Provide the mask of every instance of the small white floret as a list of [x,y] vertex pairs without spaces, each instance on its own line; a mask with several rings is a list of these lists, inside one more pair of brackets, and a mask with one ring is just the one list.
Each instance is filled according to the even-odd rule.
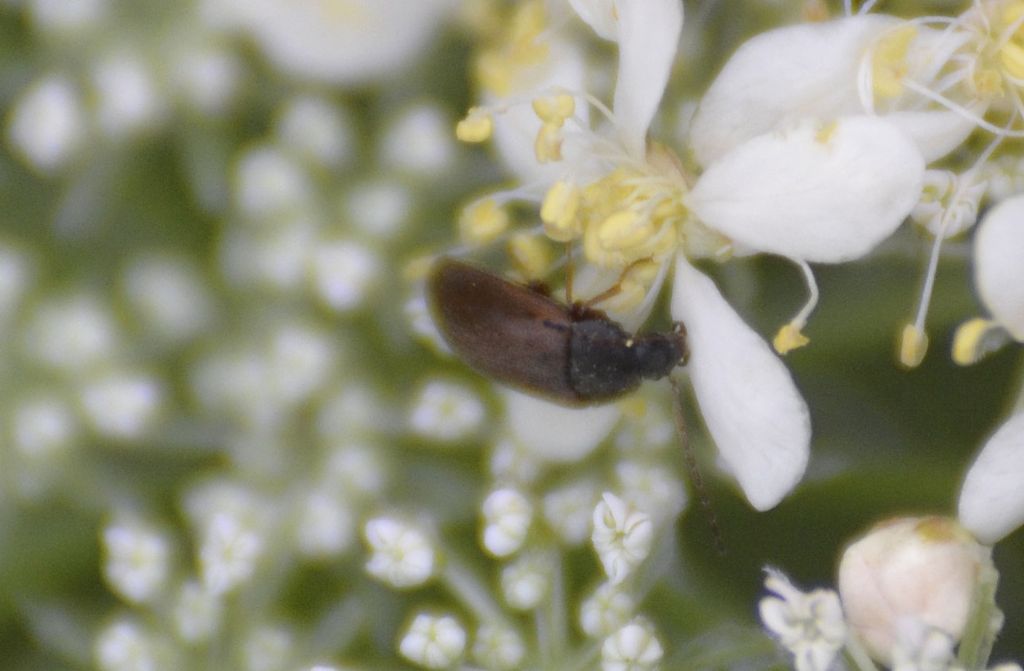
[[630,460],[622,460],[615,464],[615,475],[619,485],[618,489],[632,505],[648,514],[656,525],[672,520],[682,512],[686,503],[686,495],[681,481],[662,463],[646,463]]
[[447,615],[438,616],[420,612],[413,619],[399,642],[399,651],[403,657],[420,666],[430,669],[442,669],[453,665],[461,658],[465,649],[467,636],[463,627],[454,617]]
[[273,146],[258,146],[248,150],[239,158],[235,171],[235,196],[239,209],[246,214],[256,216],[269,216],[297,209],[307,204],[311,197],[312,186],[306,173],[293,158]]
[[625,580],[649,554],[653,540],[653,526],[650,516],[638,510],[613,494],[605,493],[595,508],[593,515],[593,530],[591,538],[595,550],[612,584],[619,584]]
[[110,0],[28,0],[25,4],[26,11],[35,27],[41,31],[61,36],[88,31],[97,28],[106,17],[109,8]]
[[292,150],[325,166],[339,166],[350,158],[353,151],[354,138],[350,122],[337,107],[325,99],[306,95],[289,101],[280,116],[277,126],[277,132],[283,144]]
[[179,342],[195,335],[212,319],[214,309],[205,281],[196,265],[184,257],[171,254],[155,254],[140,257],[130,263],[122,278],[122,291],[148,331],[150,336],[164,341]]
[[485,549],[496,557],[506,557],[519,550],[525,540],[533,519],[533,508],[529,500],[519,491],[509,488],[494,490],[487,496],[482,505],[483,524],[482,543]]
[[223,616],[223,601],[196,580],[188,580],[181,585],[175,599],[172,612],[173,623],[178,637],[188,644],[200,643],[209,639],[219,631]]
[[172,55],[173,65],[171,76],[176,89],[189,105],[203,113],[213,115],[224,112],[235,98],[239,91],[243,72],[242,64],[236,55],[224,47],[212,44],[186,44]]
[[138,622],[125,618],[121,618],[109,624],[99,632],[95,641],[93,653],[96,665],[101,671],[154,671],[159,668],[159,651],[151,633],[145,630]]
[[383,267],[378,254],[371,249],[357,242],[338,239],[321,241],[313,252],[311,271],[313,285],[318,296],[329,307],[340,312],[350,311],[363,305],[371,289],[379,282]]
[[454,149],[452,131],[453,123],[436,107],[424,104],[407,109],[385,129],[383,143],[380,149],[382,162],[392,168],[428,177],[435,175],[446,170],[454,158]]
[[827,671],[846,640],[847,629],[838,595],[832,590],[815,590],[809,593],[802,592],[794,587],[785,575],[773,569],[767,569],[766,587],[773,595],[762,599],[759,606],[762,621],[771,634],[777,638],[783,646],[793,654],[797,668],[807,671]]
[[386,239],[391,238],[405,226],[411,216],[413,194],[409,187],[392,180],[379,179],[355,185],[349,189],[345,197],[345,212],[354,226],[376,238]]
[[144,62],[139,54],[128,51],[119,51],[103,57],[95,66],[92,74],[97,106],[96,115],[99,128],[107,136],[113,139],[123,139],[151,129],[163,120],[168,111],[166,102],[158,88],[150,66]]
[[380,517],[369,520],[364,526],[363,535],[371,555],[366,564],[366,570],[374,577],[395,588],[406,588],[420,586],[433,576],[436,563],[436,552],[429,536],[416,526],[391,517]]
[[81,390],[81,405],[86,418],[94,430],[106,437],[122,440],[133,440],[141,438],[152,428],[158,419],[164,402],[164,389],[161,381],[148,374],[129,371],[112,371],[87,382]]
[[70,80],[61,75],[51,75],[36,82],[13,103],[6,131],[7,139],[16,153],[31,167],[44,174],[54,173],[73,159],[84,144],[87,127],[79,93]]
[[643,618],[636,618],[606,638],[601,649],[601,659],[602,671],[652,671],[658,668],[664,652],[652,625]]
[[526,648],[522,639],[514,630],[495,624],[482,624],[475,633],[472,649],[472,658],[488,670],[503,671],[512,671],[520,668],[526,653]]
[[524,611],[537,608],[551,591],[552,567],[548,557],[540,552],[523,554],[501,569],[501,584],[506,603],[515,610]]
[[580,612],[580,627],[585,634],[592,638],[606,637],[621,627],[634,615],[637,605],[635,600],[631,594],[610,582],[605,582],[600,584],[594,592],[584,600]]
[[240,655],[244,671],[278,671],[288,668],[289,663],[296,652],[297,643],[295,634],[284,627],[269,625],[263,625],[251,629],[247,634],[241,645]]
[[11,423],[13,446],[23,456],[30,460],[44,461],[55,458],[73,446],[78,428],[75,417],[68,405],[56,396],[42,395],[25,399],[15,407]]
[[170,567],[171,545],[166,535],[150,525],[139,520],[124,518],[108,525],[101,531],[105,556],[103,568],[105,578],[114,591],[129,602],[140,603],[151,601],[164,590],[169,576]]
[[67,372],[77,372],[111,358],[116,348],[118,335],[113,318],[108,308],[90,295],[75,295],[48,299],[38,304],[30,318],[24,337],[25,348],[42,363]]
[[574,481],[562,487],[549,491],[543,498],[543,509],[545,522],[559,537],[563,542],[570,546],[578,546],[586,540],[590,530],[592,512],[599,498],[599,490],[596,482],[588,479]]
[[350,548],[355,538],[355,521],[353,512],[337,493],[322,489],[315,489],[305,494],[301,501],[295,532],[299,549],[306,556],[316,558],[336,557]]
[[481,400],[469,389],[461,385],[441,380],[433,380],[425,384],[414,401],[409,420],[410,429],[417,434],[436,441],[453,442],[467,438],[480,428],[485,418],[485,409]]
[[5,328],[24,299],[34,279],[34,271],[35,263],[31,254],[15,245],[0,242],[0,329]]
[[258,530],[237,515],[226,513],[215,513],[206,521],[205,530],[200,539],[198,552],[200,573],[206,589],[215,595],[225,594],[251,579],[255,573],[257,563],[262,556],[265,548],[265,538]]

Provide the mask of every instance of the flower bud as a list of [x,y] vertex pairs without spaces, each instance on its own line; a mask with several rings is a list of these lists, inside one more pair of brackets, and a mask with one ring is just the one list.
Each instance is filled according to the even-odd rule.
[[889,666],[896,648],[914,644],[924,630],[936,629],[947,634],[954,642],[959,641],[967,622],[979,577],[991,563],[990,551],[981,545],[953,519],[941,517],[899,518],[881,523],[845,550],[839,568],[839,590],[849,625],[875,659]]

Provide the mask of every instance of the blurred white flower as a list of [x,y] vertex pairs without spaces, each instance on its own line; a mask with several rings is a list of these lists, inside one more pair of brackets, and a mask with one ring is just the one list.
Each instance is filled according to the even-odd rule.
[[295,532],[299,549],[304,555],[314,558],[329,558],[338,556],[350,548],[355,538],[355,525],[354,512],[338,493],[326,488],[316,488],[304,494],[298,502],[297,521]]
[[385,127],[379,150],[381,163],[390,168],[426,177],[431,177],[443,173],[453,161],[455,148],[451,133],[451,122],[439,108],[430,104],[423,103],[410,107],[402,112]]
[[161,668],[161,653],[153,635],[137,622],[125,616],[112,622],[99,631],[95,640],[93,654],[96,665],[100,671],[156,671]]
[[151,430],[159,418],[165,399],[164,383],[151,374],[127,370],[111,370],[85,382],[80,393],[80,402],[86,419],[95,431],[108,438],[123,440],[137,440]]
[[833,591],[820,589],[805,593],[794,587],[787,577],[777,570],[768,568],[764,587],[774,595],[761,599],[759,606],[761,619],[765,626],[794,657],[794,664],[797,671],[830,671],[833,662],[846,641],[847,628],[838,594]]
[[312,197],[312,185],[308,174],[294,157],[273,145],[264,144],[251,147],[238,157],[235,172],[235,200],[240,211],[258,220],[302,210],[308,206]]
[[471,389],[457,384],[441,380],[429,380],[414,399],[408,422],[411,430],[415,433],[428,439],[445,442],[453,442],[465,439],[477,431],[481,426],[485,418],[485,409],[483,403]]
[[40,393],[27,396],[14,406],[10,422],[12,445],[22,455],[32,461],[45,461],[56,458],[74,446],[79,427],[74,414],[68,404],[57,395]]
[[24,346],[33,357],[45,364],[65,372],[77,373],[111,359],[114,355],[120,340],[118,330],[110,310],[95,296],[88,294],[73,294],[46,298],[34,305],[23,336]]
[[230,283],[241,289],[257,289],[296,294],[308,285],[310,262],[318,242],[318,223],[303,215],[297,215],[278,222],[275,226],[255,227],[229,227],[219,249],[222,272]]
[[129,262],[122,276],[122,291],[148,333],[149,337],[172,343],[179,343],[196,335],[213,320],[214,304],[207,285],[196,264],[185,256],[167,252],[141,255]]
[[548,527],[554,531],[563,543],[569,546],[578,546],[586,540],[590,530],[592,512],[599,498],[600,490],[597,483],[590,479],[579,479],[550,490],[543,497],[543,514]]
[[602,496],[602,500],[595,506],[593,514],[593,529],[591,539],[595,550],[611,583],[615,585],[622,583],[639,565],[649,554],[653,540],[653,525],[650,517],[645,513],[636,509],[613,494],[605,492]]
[[455,617],[448,615],[433,615],[426,613],[418,613],[413,618],[399,642],[399,651],[403,657],[420,666],[429,669],[444,669],[453,665],[463,656],[467,638],[465,630]]
[[351,186],[344,197],[344,213],[355,227],[376,238],[387,239],[393,237],[407,224],[412,212],[413,193],[409,188],[396,181],[385,178],[355,184]]
[[262,625],[251,628],[241,643],[240,658],[244,671],[283,671],[288,668],[296,651],[297,643],[295,634],[282,626]]
[[401,0],[327,0],[316,2],[291,2],[287,0],[205,0],[203,8],[208,19],[215,25],[243,31],[252,37],[270,61],[285,72],[294,76],[345,85],[359,84],[396,74],[409,65],[428,44],[434,33],[438,31],[452,2],[448,0],[424,0],[412,3]]
[[336,487],[349,500],[355,501],[372,498],[383,493],[388,479],[389,473],[382,457],[380,449],[368,444],[347,443],[328,449],[321,472],[327,488]]
[[436,552],[428,535],[415,526],[392,517],[377,517],[366,522],[363,529],[364,539],[371,553],[366,563],[366,571],[376,578],[395,588],[419,587],[434,575],[436,560]]
[[529,500],[517,490],[503,487],[488,494],[481,507],[483,526],[481,537],[483,547],[495,557],[506,557],[518,551],[526,539],[533,517],[533,509]]
[[204,522],[202,534],[198,540],[198,553],[199,567],[205,588],[212,594],[217,596],[228,593],[254,577],[257,563],[263,555],[266,545],[266,539],[260,531],[239,516],[225,512],[211,514]]
[[88,129],[79,92],[71,80],[61,74],[51,74],[33,83],[14,103],[9,113],[6,126],[7,140],[13,150],[31,167],[44,174],[55,173],[76,157],[85,142]]
[[280,113],[277,121],[276,130],[280,143],[301,156],[318,164],[328,167],[342,166],[351,160],[354,150],[355,139],[350,121],[339,108],[324,98],[305,95],[290,100]]
[[172,617],[175,630],[178,637],[188,644],[195,644],[208,640],[217,633],[222,623],[224,607],[220,598],[196,580],[187,580],[180,585],[173,604]]
[[637,605],[633,596],[628,591],[609,581],[601,583],[583,602],[580,611],[580,627],[585,634],[592,638],[606,637],[623,626],[635,613]]
[[240,59],[226,47],[213,40],[198,41],[189,37],[176,37],[176,43],[170,46],[170,83],[188,106],[204,114],[217,115],[224,113],[236,98],[241,87],[244,67]]
[[596,448],[618,422],[622,411],[616,403],[582,408],[567,408],[515,391],[506,389],[501,392],[505,403],[505,424],[517,444],[527,453],[539,462],[570,463],[582,460]]
[[604,639],[601,650],[601,671],[652,671],[658,668],[663,656],[663,649],[651,623],[642,618],[636,618]]
[[488,670],[501,671],[512,671],[520,668],[526,653],[526,647],[522,639],[515,631],[497,624],[485,623],[478,628],[475,634],[472,649],[472,658]]
[[550,556],[540,551],[522,553],[501,569],[501,586],[505,601],[513,610],[524,611],[538,608],[542,602],[551,593],[552,574],[554,569]]
[[615,464],[614,470],[618,485],[617,490],[622,492],[625,500],[638,509],[649,515],[655,527],[674,520],[683,510],[686,504],[686,494],[682,482],[671,473],[664,463],[647,463],[631,460],[621,460]]
[[116,593],[131,603],[152,602],[165,588],[170,574],[171,543],[166,535],[148,523],[130,516],[124,516],[106,525],[102,531],[102,538],[105,555],[103,570],[107,582]]
[[34,279],[36,262],[32,255],[26,250],[15,244],[10,244],[0,241],[0,330],[6,330],[32,284]]
[[883,664],[890,665],[898,645],[907,646],[908,641],[921,640],[919,632],[931,628],[941,630],[956,643],[963,634],[981,576],[994,570],[989,549],[978,544],[965,529],[952,519],[936,517],[921,518],[898,518],[878,525],[844,551],[839,568],[838,583],[840,596],[850,630],[863,642],[872,656]]
[[319,242],[312,253],[311,266],[312,283],[319,298],[329,307],[340,312],[350,311],[363,305],[369,293],[380,281],[383,265],[379,256],[373,249],[353,241],[341,239],[326,239]]
[[97,126],[108,137],[119,141],[152,129],[168,115],[167,102],[158,88],[156,79],[151,67],[143,60],[142,55],[126,49],[113,51],[101,57],[93,67],[92,76],[95,97]]
[[57,35],[79,33],[95,29],[107,16],[109,9],[109,0],[27,0],[25,8],[36,30]]

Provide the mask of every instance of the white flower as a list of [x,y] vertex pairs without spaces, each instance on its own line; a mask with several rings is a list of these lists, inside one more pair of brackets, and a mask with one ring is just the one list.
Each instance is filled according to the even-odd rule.
[[503,488],[491,492],[484,501],[481,508],[483,517],[482,543],[485,549],[496,557],[506,557],[518,551],[524,542],[532,522],[533,510],[531,503],[522,493],[510,488]]
[[475,660],[487,669],[498,671],[510,671],[521,668],[521,664],[526,654],[526,648],[522,639],[515,631],[499,625],[486,623],[479,627],[475,634],[472,650],[472,655]]
[[601,671],[644,671],[657,669],[663,655],[663,649],[651,624],[642,618],[636,618],[606,638],[601,647]]
[[798,671],[828,671],[837,654],[846,642],[846,626],[838,595],[830,590],[815,590],[809,593],[802,592],[794,587],[785,575],[773,569],[767,569],[766,588],[776,596],[764,597],[759,604],[760,615],[765,626],[794,656],[794,663]]
[[353,185],[348,191],[345,197],[344,211],[356,227],[373,237],[385,239],[393,237],[406,225],[411,215],[413,194],[409,187],[389,179],[377,179]]
[[239,29],[251,35],[270,61],[287,73],[303,78],[348,85],[372,81],[397,73],[408,65],[428,44],[452,3],[446,0],[426,0],[410,3],[405,0],[330,0],[318,2],[292,2],[288,0],[205,0],[205,10],[210,20],[217,24]]
[[175,630],[178,636],[187,643],[192,644],[209,640],[219,629],[223,615],[223,604],[219,597],[194,580],[188,580],[181,585],[176,596],[172,613]]
[[14,408],[11,426],[13,446],[23,456],[31,460],[39,460],[44,462],[66,452],[76,443],[75,438],[78,428],[73,412],[59,397],[41,394],[23,399]]
[[931,628],[940,629],[956,643],[963,633],[980,578],[984,572],[993,570],[990,550],[978,544],[965,529],[952,519],[936,517],[922,518],[900,518],[880,524],[845,550],[839,568],[838,583],[840,595],[850,629],[865,645],[872,657],[889,666],[897,646],[920,639],[915,631]]
[[97,27],[106,16],[109,9],[109,0],[29,0],[26,4],[26,10],[30,18],[38,29],[56,34],[80,33]]
[[195,335],[210,323],[214,309],[208,289],[197,265],[187,258],[170,253],[158,253],[140,256],[130,262],[122,277],[122,291],[148,332],[149,337],[169,342],[180,342]]
[[198,555],[200,572],[205,588],[212,594],[218,596],[234,590],[254,576],[257,563],[264,553],[266,540],[263,534],[239,515],[226,512],[213,513],[205,522],[203,532],[199,540]]
[[485,418],[485,409],[481,400],[469,389],[464,386],[441,380],[432,380],[423,386],[420,392],[413,402],[413,406],[408,420],[411,430],[419,435],[436,441],[453,442],[465,439],[477,431],[481,426]]
[[339,109],[326,99],[312,96],[302,96],[289,101],[281,112],[277,123],[276,132],[282,144],[291,150],[321,165],[332,167],[344,164],[352,157],[355,141],[350,121],[343,115]]
[[34,279],[36,262],[32,254],[17,245],[0,241],[0,329],[4,329],[11,320],[32,285]]
[[166,103],[157,87],[154,75],[139,54],[125,49],[107,55],[100,59],[94,67],[92,75],[97,101],[96,113],[98,126],[105,135],[113,139],[123,139],[150,129],[162,121],[168,112]]
[[364,538],[371,554],[366,564],[366,569],[371,575],[395,588],[407,588],[421,585],[431,578],[435,572],[436,553],[429,536],[417,527],[392,517],[377,517],[366,522],[363,530]]
[[171,548],[170,541],[164,534],[143,521],[126,518],[107,525],[102,532],[103,547],[105,552],[104,575],[107,581],[118,594],[130,602],[139,603],[152,600],[163,590],[169,577]]
[[428,669],[442,669],[453,665],[463,654],[466,643],[466,632],[457,619],[449,615],[437,616],[419,612],[412,620],[399,642],[399,653],[413,663]]
[[984,543],[994,544],[1024,524],[1024,489],[1021,484],[1024,473],[1024,412],[1018,412],[1011,417],[988,439],[968,471],[960,493],[958,509],[958,516],[962,524]]
[[279,671],[286,668],[296,651],[297,644],[295,634],[281,626],[264,625],[255,627],[248,631],[241,645],[240,655],[243,667],[247,671]]
[[614,585],[622,583],[649,554],[653,539],[653,525],[648,515],[634,508],[613,494],[604,493],[601,501],[595,506],[593,516],[593,530],[591,540],[610,582]]
[[98,633],[94,645],[94,657],[97,667],[102,671],[157,671],[160,667],[160,654],[153,635],[134,620],[121,618],[109,624]]
[[144,436],[158,420],[164,401],[163,383],[151,375],[139,372],[114,370],[86,382],[81,391],[81,405],[87,420],[98,433],[107,437],[122,440],[136,440]]
[[186,36],[179,38],[170,55],[171,65],[170,78],[175,90],[188,105],[204,114],[215,115],[225,112],[236,97],[241,85],[243,66],[239,58],[225,47],[213,40],[201,41]]
[[303,496],[299,503],[297,526],[295,530],[300,551],[307,556],[319,558],[336,557],[350,548],[355,536],[355,523],[353,510],[341,498],[338,493],[324,488],[318,488],[310,491]]
[[316,246],[311,261],[311,276],[314,289],[321,300],[329,307],[340,312],[350,311],[363,305],[370,292],[379,281],[383,270],[383,265],[377,253],[371,249],[359,243],[342,239],[321,240]]
[[614,470],[619,487],[628,502],[651,517],[655,525],[659,526],[664,522],[674,520],[683,510],[686,504],[686,494],[682,483],[661,463],[646,463],[630,460],[623,460],[616,463]]
[[74,158],[84,143],[87,129],[79,93],[69,79],[59,74],[54,74],[37,81],[15,101],[8,119],[6,131],[7,139],[16,153],[33,168],[44,174],[51,174],[63,167]]
[[508,605],[515,610],[524,611],[537,608],[551,590],[553,567],[549,557],[541,552],[529,552],[519,556],[512,562],[503,567],[501,573],[502,592]]
[[584,600],[580,610],[580,627],[587,636],[595,638],[607,636],[624,625],[634,613],[637,605],[633,597],[629,592],[610,582],[604,582],[599,585],[592,594]]
[[311,200],[312,186],[308,175],[294,158],[272,145],[250,147],[239,157],[235,171],[235,196],[240,212],[255,217],[268,217],[302,208]]
[[444,172],[454,158],[454,145],[451,137],[450,122],[440,109],[433,105],[419,104],[404,111],[386,127],[379,150],[381,163],[393,169],[426,177]]
[[115,322],[109,308],[101,303],[96,297],[85,294],[46,299],[35,305],[24,336],[25,347],[35,358],[54,368],[68,372],[78,372],[112,358],[119,340]]
[[589,479],[571,481],[565,485],[548,491],[543,497],[543,512],[545,521],[564,543],[570,546],[578,546],[586,540],[590,530],[592,512],[598,500],[600,490],[596,482]]

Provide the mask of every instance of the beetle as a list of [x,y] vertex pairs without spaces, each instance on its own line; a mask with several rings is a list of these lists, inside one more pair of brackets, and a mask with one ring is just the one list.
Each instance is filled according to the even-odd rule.
[[447,343],[462,360],[477,371],[507,385],[563,405],[577,407],[610,402],[636,389],[644,379],[658,379],[666,376],[678,365],[684,365],[689,357],[685,329],[680,322],[670,332],[632,335],[601,311],[579,301],[564,305],[536,288],[510,282],[486,270],[451,258],[440,258],[431,269],[427,282],[427,292],[436,324]]

